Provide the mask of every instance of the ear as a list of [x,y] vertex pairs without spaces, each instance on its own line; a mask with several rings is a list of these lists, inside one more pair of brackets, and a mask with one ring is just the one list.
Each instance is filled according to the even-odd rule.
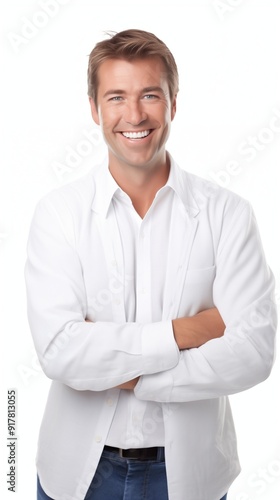
[[97,107],[96,106],[92,97],[89,97],[89,102],[90,104],[92,117],[94,121],[97,125],[100,125],[100,121]]
[[171,103],[171,122],[174,118],[176,113],[177,103],[177,93],[173,98],[172,102]]

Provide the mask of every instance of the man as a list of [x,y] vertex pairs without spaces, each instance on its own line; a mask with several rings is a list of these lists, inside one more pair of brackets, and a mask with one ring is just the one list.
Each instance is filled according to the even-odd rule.
[[266,379],[272,369],[276,323],[273,277],[265,261],[254,216],[248,203],[236,195],[181,170],[166,150],[165,146],[176,111],[178,76],[174,58],[165,44],[152,34],[139,30],[127,30],[97,44],[90,55],[88,72],[89,98],[93,119],[101,127],[108,149],[108,161],[84,178],[50,193],[38,204],[31,227],[26,270],[29,321],[40,361],[47,376],[53,379],[40,433],[37,461],[38,477],[38,499],[75,500],[89,499],[96,500],[224,500],[229,487],[240,471],[234,427],[227,395],[245,390]]

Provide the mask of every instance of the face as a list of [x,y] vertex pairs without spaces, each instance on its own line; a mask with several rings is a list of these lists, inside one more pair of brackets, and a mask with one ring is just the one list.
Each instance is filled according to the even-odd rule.
[[165,145],[168,138],[172,121],[175,115],[176,107],[176,98],[171,102],[165,66],[159,57],[128,61],[121,59],[111,59],[102,63],[98,71],[99,83],[96,107],[92,99],[90,99],[93,120],[100,125],[109,150],[109,163],[111,171],[116,173],[118,169],[131,167],[149,170],[166,166],[166,158]]

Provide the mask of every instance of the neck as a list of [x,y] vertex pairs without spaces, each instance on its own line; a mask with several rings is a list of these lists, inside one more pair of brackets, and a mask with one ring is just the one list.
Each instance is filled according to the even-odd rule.
[[148,169],[130,166],[127,168],[122,169],[109,166],[110,171],[115,180],[120,187],[130,198],[137,213],[143,218],[149,209],[153,201],[158,190],[165,185],[168,179],[170,167],[168,157],[165,163],[152,169]]

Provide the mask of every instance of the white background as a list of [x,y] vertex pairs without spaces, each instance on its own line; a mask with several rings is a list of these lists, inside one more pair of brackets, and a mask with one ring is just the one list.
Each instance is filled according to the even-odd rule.
[[[280,206],[279,182],[280,128],[280,67],[279,60],[280,38],[280,4],[278,0],[143,0],[136,2],[125,0],[112,1],[60,0],[14,0],[1,3],[1,123],[3,141],[1,147],[0,226],[1,390],[0,432],[1,436],[0,471],[0,499],[19,498],[23,500],[35,499],[35,459],[37,438],[49,384],[38,366],[27,322],[23,273],[28,230],[36,202],[47,192],[84,174],[103,159],[106,150],[96,129],[93,145],[86,137],[93,129],[87,98],[86,75],[88,55],[95,43],[105,37],[104,32],[135,28],[151,31],[164,40],[176,58],[180,75],[180,88],[177,114],[167,148],[183,168],[224,185],[251,201],[256,213],[268,261],[276,277],[278,307],[280,302],[279,226]],[[279,360],[276,361],[272,374],[266,382],[246,392],[231,397],[238,438],[242,472],[230,490],[228,500],[276,500],[280,497]],[[18,488],[15,495],[7,491],[6,476],[8,468],[6,393],[10,387],[16,387],[18,395]]]

